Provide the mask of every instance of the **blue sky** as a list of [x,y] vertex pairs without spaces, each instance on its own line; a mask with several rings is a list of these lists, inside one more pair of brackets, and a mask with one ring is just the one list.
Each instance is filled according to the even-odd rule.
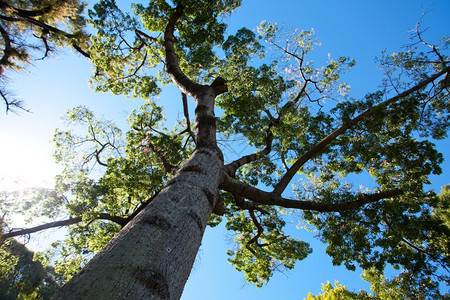
[[[317,55],[348,56],[356,59],[357,65],[346,78],[352,89],[351,96],[358,98],[368,92],[375,91],[381,82],[381,73],[373,59],[385,49],[390,53],[409,43],[409,34],[424,11],[428,12],[424,18],[425,38],[432,42],[449,33],[450,25],[450,0],[425,1],[413,0],[383,0],[379,1],[353,0],[332,1],[328,0],[304,1],[270,0],[246,0],[229,20],[229,33],[243,26],[253,29],[263,20],[285,24],[287,28],[314,29],[322,44]],[[73,54],[68,50],[49,60],[36,62],[22,73],[9,74],[11,88],[19,98],[25,100],[32,113],[9,114],[0,116],[0,167],[0,189],[36,185],[48,185],[57,171],[51,156],[50,140],[56,127],[62,127],[59,118],[67,109],[84,103],[105,119],[114,120],[118,125],[125,127],[125,121],[129,112],[143,103],[138,100],[129,100],[109,94],[93,93],[86,82],[91,74],[91,65],[83,58]],[[359,272],[351,272],[342,267],[333,267],[330,258],[324,254],[324,246],[319,242],[311,238],[315,233],[300,232],[301,236],[311,242],[314,252],[304,261],[298,262],[294,270],[276,274],[268,284],[259,290],[246,282],[242,273],[238,273],[227,261],[226,250],[232,246],[232,239],[221,226],[214,229],[208,229],[182,299],[303,299],[309,291],[317,294],[320,290],[321,283],[337,280],[351,289],[357,290],[369,286],[359,278]],[[179,93],[170,88],[157,100],[171,110],[165,112],[171,120],[183,115]],[[432,188],[439,190],[441,186],[450,182],[449,178],[450,142],[446,140],[438,144],[446,159],[443,166],[444,174],[432,178]],[[39,236],[48,238],[57,233],[53,231]],[[33,245],[46,245],[42,238]],[[294,227],[300,220],[295,217],[291,220]]]

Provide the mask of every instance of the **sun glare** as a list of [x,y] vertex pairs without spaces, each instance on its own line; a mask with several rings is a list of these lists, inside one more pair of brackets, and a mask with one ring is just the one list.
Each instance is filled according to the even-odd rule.
[[5,143],[0,148],[0,191],[13,191],[19,189],[34,187],[52,187],[54,177],[57,173],[57,166],[54,162],[48,149],[45,149],[41,146],[35,145],[30,141],[23,141],[16,139],[8,139],[1,142]]

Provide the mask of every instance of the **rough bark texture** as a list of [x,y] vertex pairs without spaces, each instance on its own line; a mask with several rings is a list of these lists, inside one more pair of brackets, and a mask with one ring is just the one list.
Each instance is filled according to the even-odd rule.
[[202,240],[204,231],[213,209],[220,206],[218,189],[223,167],[223,156],[216,142],[216,124],[214,112],[214,101],[217,95],[227,91],[225,80],[219,77],[209,86],[197,84],[185,76],[178,65],[178,61],[173,44],[175,23],[183,13],[183,7],[179,4],[169,20],[164,35],[164,44],[167,71],[175,84],[182,92],[196,99],[195,119],[196,131],[196,149],[190,158],[177,174],[149,205],[133,219],[84,267],[82,271],[72,278],[52,299],[176,299],[180,298]]
[[219,202],[218,188],[223,167],[223,155],[216,143],[216,125],[214,113],[214,100],[217,94],[215,87],[202,85],[196,97],[196,149],[190,158],[177,174],[146,208],[133,219],[84,267],[82,271],[72,278],[52,299],[176,299],[180,298],[202,240],[205,228],[212,212]]
[[168,185],[141,213],[126,226],[84,267],[82,271],[71,279],[52,299],[179,299],[199,248],[206,225],[218,198],[218,187],[220,170],[223,165],[222,157],[217,151],[206,148],[199,148]]

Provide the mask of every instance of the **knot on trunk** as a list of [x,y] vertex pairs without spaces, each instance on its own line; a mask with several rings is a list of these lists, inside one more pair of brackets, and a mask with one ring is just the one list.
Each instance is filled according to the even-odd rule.
[[211,87],[213,88],[217,96],[228,91],[228,88],[226,84],[226,80],[223,78],[219,76],[214,80],[210,86]]

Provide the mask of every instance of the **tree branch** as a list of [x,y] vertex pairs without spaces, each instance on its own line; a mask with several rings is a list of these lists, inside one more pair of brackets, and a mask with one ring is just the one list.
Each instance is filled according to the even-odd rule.
[[431,48],[432,50],[436,55],[439,59],[443,67],[445,68],[447,63],[444,58],[440,53],[437,47],[426,42],[424,40],[422,37],[422,34],[420,30],[421,23],[422,19],[425,15],[426,14],[422,14],[422,16],[416,25],[415,31],[418,38],[421,43]]
[[168,73],[172,80],[179,89],[184,93],[194,98],[197,93],[201,89],[202,85],[195,83],[188,78],[182,71],[179,66],[178,59],[175,51],[174,44],[174,37],[175,23],[180,19],[183,14],[183,5],[178,5],[174,10],[172,15],[169,20],[164,34],[164,39],[163,46],[165,54],[166,62],[166,68]]
[[156,154],[163,164],[163,166],[166,172],[172,174],[179,170],[179,167],[173,165],[168,162],[165,156],[165,152],[161,149],[157,150],[152,143],[148,142],[148,145],[151,150]]
[[250,201],[246,201],[242,196],[237,194],[233,194],[234,199],[237,206],[242,209],[252,210],[256,210],[264,214],[269,215],[271,214],[266,210],[260,207],[259,206],[257,203]]
[[276,194],[281,195],[298,170],[308,161],[322,150],[348,129],[366,118],[376,109],[383,106],[387,106],[423,88],[441,76],[449,72],[450,72],[450,67],[446,67],[441,71],[426,79],[420,82],[413,87],[379,104],[374,107],[367,110],[353,119],[344,124],[319,142],[311,148],[293,164],[275,187],[273,192]]
[[154,200],[159,193],[161,191],[157,191],[156,193],[147,200],[140,205],[135,211],[125,219],[125,224],[132,220],[135,216],[141,212],[144,208]]
[[52,10],[52,6],[50,5],[44,6],[43,8],[36,10],[24,10],[13,7],[4,1],[0,1],[0,9],[9,8],[13,9],[14,10],[18,13],[24,16],[33,17],[40,16],[48,13]]
[[283,105],[277,118],[274,118],[267,110],[266,112],[270,119],[270,121],[266,130],[266,135],[265,148],[262,150],[256,153],[244,156],[236,160],[225,166],[225,170],[232,178],[237,169],[262,157],[267,155],[271,152],[273,139],[274,137],[272,131],[271,132],[272,127],[277,127],[281,123],[281,119],[283,116],[283,111],[294,105],[298,102],[302,95],[305,91],[306,87],[306,83],[296,97]]
[[[191,127],[189,113],[188,107],[187,96],[186,94],[182,92],[181,95],[182,95],[183,109],[184,115],[186,122],[186,130],[183,132],[188,132],[189,136],[193,139],[194,143],[196,142],[196,138],[194,132],[192,132]],[[186,142],[187,144],[187,141]]]
[[250,209],[249,212],[251,218],[253,222],[257,229],[257,233],[246,243],[246,248],[255,256],[256,256],[256,252],[251,248],[251,244],[253,243],[259,246],[259,247],[263,247],[259,244],[258,240],[264,231],[263,227],[261,225],[257,219],[254,213],[254,210]]
[[11,56],[12,52],[11,40],[8,33],[7,32],[1,25],[0,28],[0,33],[3,38],[4,49],[3,50],[3,56],[0,61],[0,74],[3,74],[4,71],[2,67],[9,64],[9,57]]
[[72,47],[82,55],[85,57],[90,59],[90,54],[82,49],[81,47],[74,43],[72,43]]
[[225,166],[225,170],[227,174],[233,177],[238,168],[242,166],[257,160],[261,157],[265,156],[270,153],[272,149],[273,135],[271,128],[276,127],[279,123],[279,118],[277,119],[272,119],[269,123],[268,127],[266,130],[266,144],[264,149],[256,153],[246,155],[236,160]]
[[[71,34],[52,26],[38,20],[32,17],[43,15],[51,11],[51,6],[45,7],[39,10],[31,11],[22,10],[11,6],[3,1],[0,1],[0,8],[8,8],[13,10],[13,14],[18,18],[14,18],[7,16],[2,16],[2,19],[12,22],[24,22],[32,24],[37,26],[50,32],[60,34],[70,40],[74,39],[75,35]],[[81,54],[89,59],[91,56],[78,45],[72,42],[72,47]]]
[[158,43],[158,39],[150,36],[147,34],[138,29],[135,29],[135,31],[136,35],[140,38],[139,39],[145,43],[145,40],[144,42],[143,38],[147,39],[153,43]]
[[[2,238],[6,238],[5,239],[17,236],[25,235],[37,232],[48,229],[53,228],[71,225],[79,223],[83,220],[82,217],[71,217],[66,220],[57,221],[44,224],[29,228],[14,230],[9,231],[11,232],[1,234]],[[128,219],[121,217],[117,216],[113,216],[107,213],[101,213],[92,220],[109,220],[114,222],[124,227],[128,221]]]
[[266,192],[232,178],[226,174],[224,172],[219,187],[221,189],[236,194],[240,195],[257,203],[268,205],[275,205],[287,208],[294,208],[304,210],[311,210],[321,212],[336,212],[358,208],[366,204],[378,201],[382,199],[398,196],[404,193],[400,190],[384,191],[372,194],[362,194],[355,196],[356,200],[342,203],[323,203],[311,201],[307,201],[295,200],[284,198],[274,192]]
[[416,251],[418,255],[424,254],[438,262],[439,262],[442,267],[448,272],[449,272],[449,270],[445,264],[441,262],[445,259],[436,255],[418,246],[411,242],[407,239],[403,237],[403,235],[398,233],[387,219],[386,211],[383,211],[383,217],[382,219],[386,224],[389,230],[395,235],[400,238],[401,242],[405,244],[412,249]]

